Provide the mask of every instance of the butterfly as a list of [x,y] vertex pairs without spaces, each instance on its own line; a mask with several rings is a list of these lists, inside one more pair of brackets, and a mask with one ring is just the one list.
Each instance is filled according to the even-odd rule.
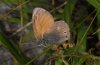
[[58,44],[70,39],[70,32],[68,24],[64,21],[63,20],[57,21],[55,21],[53,16],[46,10],[42,8],[37,7],[37,9],[36,7],[33,11],[32,18],[32,23],[34,35],[37,41],[37,43],[40,47],[41,46],[45,47],[52,44]]

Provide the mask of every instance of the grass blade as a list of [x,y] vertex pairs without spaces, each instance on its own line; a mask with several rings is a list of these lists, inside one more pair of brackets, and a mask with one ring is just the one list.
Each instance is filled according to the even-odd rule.
[[17,48],[19,47],[13,44],[0,32],[0,41],[4,47],[8,50],[9,50],[9,51],[16,59],[19,63],[23,65],[27,63],[29,60],[20,50],[21,49]]

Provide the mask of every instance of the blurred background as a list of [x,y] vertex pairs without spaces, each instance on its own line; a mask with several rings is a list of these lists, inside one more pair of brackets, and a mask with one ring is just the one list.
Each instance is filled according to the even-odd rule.
[[[61,55],[58,54],[57,57],[55,55],[54,64],[57,65],[100,65],[100,0],[0,0],[0,65],[33,65],[31,64],[33,60],[26,57],[21,51],[20,47],[25,43],[29,43],[33,41],[31,38],[33,33],[31,24],[32,12],[35,7],[40,7],[45,9],[51,13],[54,17],[55,20],[65,20],[66,24],[67,22],[70,28],[71,38],[68,43],[70,45],[64,48],[63,48],[61,52],[59,52]],[[48,63],[47,61],[47,65],[50,65],[49,61]]]

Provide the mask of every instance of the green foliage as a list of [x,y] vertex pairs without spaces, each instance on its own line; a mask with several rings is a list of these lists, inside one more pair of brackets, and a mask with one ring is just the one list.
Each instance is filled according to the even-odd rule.
[[8,49],[10,53],[14,56],[19,63],[23,65],[27,63],[29,60],[25,55],[21,52],[19,47],[12,43],[0,32],[0,41],[4,47]]
[[99,0],[86,0],[97,9],[100,10],[100,4]]
[[72,21],[71,22],[72,14],[74,8],[77,1],[77,0],[72,1],[74,0],[68,0],[66,6],[65,4],[64,15],[64,20],[71,26],[70,24],[73,24],[71,23]]
[[[82,5],[81,7],[79,3],[78,7],[79,5],[81,9],[76,8],[76,6],[78,2],[78,0],[66,0],[67,4],[62,7],[56,6],[56,0],[53,2],[55,3],[49,3],[49,1],[47,0],[32,0],[28,1],[24,0],[19,1],[17,0],[1,0],[0,3],[4,3],[13,7],[12,8],[9,12],[6,12],[6,16],[5,14],[2,19],[1,17],[0,20],[1,21],[3,22],[6,21],[9,23],[14,23],[18,25],[22,26],[21,29],[25,28],[27,28],[23,26],[26,25],[31,22],[31,18],[30,14],[32,14],[32,8],[37,7],[42,7],[46,9],[51,10],[53,9],[53,14],[55,17],[55,19],[61,19],[63,17],[64,20],[69,24],[71,35],[71,41],[76,44],[74,47],[70,48],[65,48],[61,50],[65,53],[61,53],[61,55],[58,55],[56,59],[55,60],[55,65],[90,65],[92,61],[94,63],[91,65],[100,65],[100,57],[92,54],[92,51],[87,52],[87,46],[88,34],[92,31],[97,37],[100,42],[100,1],[98,0],[88,0],[86,1],[87,5]],[[48,49],[47,49],[37,57],[35,57],[32,59],[31,60],[24,55],[18,45],[15,44],[17,43],[13,43],[4,35],[6,34],[2,34],[2,30],[0,27],[0,42],[13,56],[17,61],[19,63],[22,65],[33,65],[30,63],[34,62],[34,60],[38,59],[40,56],[46,53],[51,53],[46,51],[48,51]],[[23,36],[22,35],[21,42],[22,44],[26,41],[33,36],[33,34],[31,30],[30,32],[29,32]],[[87,9],[90,5],[93,9],[92,13],[88,12],[87,13]],[[76,21],[72,19],[74,18],[72,17],[76,17],[72,14],[78,14],[78,19]],[[94,29],[93,24],[93,23],[97,25],[96,26]],[[17,16],[11,16],[12,13]],[[58,11],[58,10],[63,11],[63,13]],[[73,11],[76,10],[77,12]],[[57,56],[57,53],[53,53],[56,54]],[[18,31],[17,33],[19,34]],[[75,38],[73,37],[76,36]],[[93,41],[95,40],[90,40]],[[60,5],[59,3],[58,5]],[[88,15],[86,14],[88,13]],[[30,26],[29,24],[28,26]],[[90,42],[89,44],[91,44]],[[13,5],[15,6],[12,6]]]
[[[98,11],[97,18],[97,24],[98,28],[96,29],[100,30],[100,11]],[[98,31],[98,37],[100,41],[100,31]]]
[[62,63],[63,63],[61,59],[57,59],[55,62],[55,65],[62,65]]

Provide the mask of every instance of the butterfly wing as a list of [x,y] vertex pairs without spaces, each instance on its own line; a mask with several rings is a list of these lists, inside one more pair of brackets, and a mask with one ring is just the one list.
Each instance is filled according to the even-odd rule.
[[36,39],[40,39],[44,37],[42,36],[47,32],[49,32],[49,28],[54,24],[54,20],[53,17],[49,12],[42,8],[35,8],[33,11],[32,19],[33,25],[34,37],[35,35]]

